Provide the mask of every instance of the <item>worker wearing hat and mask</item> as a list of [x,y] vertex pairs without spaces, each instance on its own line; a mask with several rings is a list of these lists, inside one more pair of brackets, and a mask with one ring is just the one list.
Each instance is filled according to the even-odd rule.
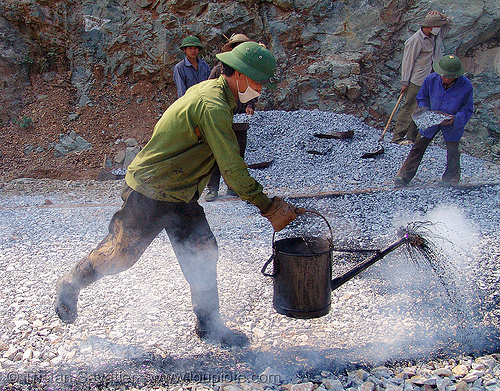
[[270,222],[275,231],[281,230],[305,210],[289,204],[278,197],[270,198],[264,193],[261,185],[250,176],[246,165],[239,152],[239,147],[232,128],[233,110],[239,101],[243,103],[259,96],[263,86],[275,89],[275,60],[271,52],[255,42],[244,42],[230,52],[217,54],[217,58],[223,63],[223,73],[218,79],[208,80],[194,85],[168,108],[155,126],[151,139],[128,167],[122,192],[123,206],[112,216],[108,234],[99,245],[58,280],[55,311],[64,323],[73,323],[77,317],[77,301],[80,290],[106,275],[116,274],[133,266],[156,236],[165,228],[184,275],[190,286],[192,306],[197,319],[194,332],[201,338],[228,346],[244,346],[249,340],[241,332],[227,328],[220,317],[216,267],[218,256],[217,243],[198,200],[208,181],[211,172],[217,163],[225,181],[244,200],[256,206]]
[[402,166],[396,175],[395,182],[395,187],[402,187],[408,185],[415,175],[425,152],[432,140],[440,130],[446,143],[447,155],[446,169],[442,177],[441,184],[447,186],[457,186],[460,180],[460,161],[459,142],[463,135],[465,126],[473,112],[473,87],[469,80],[464,74],[464,70],[459,58],[452,55],[447,55],[432,65],[435,72],[426,77],[417,95],[418,111],[432,110],[448,114],[449,118],[444,120],[441,124],[424,129],[420,129],[416,141]]
[[426,16],[423,22],[420,29],[407,40],[404,45],[404,50],[401,68],[401,87],[400,94],[404,94],[405,99],[397,117],[393,137],[391,142],[404,145],[411,144],[415,141],[418,131],[411,117],[417,106],[416,96],[425,78],[432,70],[433,63],[439,60],[443,55],[443,37],[448,33],[451,28],[451,20],[444,14],[437,11],[430,11]]
[[185,58],[175,65],[173,75],[174,81],[177,88],[178,98],[184,95],[188,88],[202,81],[207,80],[210,74],[210,68],[206,61],[198,57],[199,53],[203,48],[202,44],[198,38],[194,36],[187,36],[182,42],[180,48],[185,52]]
[[[208,185],[208,191],[204,199],[209,202],[216,200],[219,194],[219,191],[221,175],[218,166],[216,166],[210,177]],[[247,141],[247,132],[249,127],[249,123],[234,123],[233,127],[240,149],[240,154],[243,159],[244,157]],[[259,98],[254,98],[244,103],[237,101],[237,107],[233,110],[233,114],[238,114],[245,113],[250,116],[254,114],[255,106]],[[248,37],[244,34],[238,33],[240,34],[233,34],[228,41],[228,42],[223,45],[222,52],[229,52],[241,43],[250,41]],[[208,79],[217,79],[222,73],[222,63],[218,63],[212,70]],[[226,193],[231,196],[238,196],[229,186]]]

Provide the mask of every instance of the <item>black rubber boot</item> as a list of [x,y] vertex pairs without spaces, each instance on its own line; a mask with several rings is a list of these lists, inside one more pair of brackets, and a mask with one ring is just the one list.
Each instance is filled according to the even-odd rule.
[[54,307],[57,315],[63,322],[69,324],[74,323],[78,315],[77,310],[77,303],[80,290],[94,282],[99,278],[88,261],[85,259],[80,262],[67,274],[58,279],[56,286],[56,290],[57,292]]
[[200,339],[215,343],[219,343],[224,347],[230,347],[237,346],[241,347],[247,345],[249,341],[246,335],[238,331],[227,328],[219,315],[219,304],[218,291],[216,285],[212,289],[206,290],[200,290],[191,288],[191,295],[194,313],[197,317],[197,321],[195,327],[195,332]]
[[249,339],[245,334],[239,331],[230,329],[231,328],[226,327],[222,320],[217,316],[215,317],[198,317],[195,327],[195,331],[199,338],[210,342],[219,343],[224,347],[242,347],[249,344]]

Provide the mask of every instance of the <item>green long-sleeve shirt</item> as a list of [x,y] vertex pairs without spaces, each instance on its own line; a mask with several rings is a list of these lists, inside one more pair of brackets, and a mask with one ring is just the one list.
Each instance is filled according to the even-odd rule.
[[[223,177],[228,186],[238,193],[241,198],[255,205],[262,211],[266,211],[272,202],[263,192],[262,186],[249,175],[246,164],[239,153],[239,147],[232,128],[233,116],[232,111],[236,105],[236,101],[224,77],[206,81],[193,85],[186,93],[169,107],[155,126],[152,137],[128,167],[125,179],[129,186],[143,195],[156,200],[174,202],[189,202],[196,196],[201,194],[208,182],[210,174],[217,162]],[[200,139],[197,135],[195,129],[199,129]]]

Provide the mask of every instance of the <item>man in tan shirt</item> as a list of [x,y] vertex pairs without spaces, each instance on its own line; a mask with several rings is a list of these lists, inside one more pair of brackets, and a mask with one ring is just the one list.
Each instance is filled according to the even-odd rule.
[[411,144],[415,141],[418,130],[411,117],[417,106],[416,96],[426,76],[430,74],[433,62],[439,60],[443,55],[443,46],[442,42],[443,38],[449,31],[451,27],[451,20],[443,13],[436,11],[430,11],[425,18],[419,30],[405,42],[403,58],[401,69],[401,87],[400,94],[405,94],[405,99],[397,118],[393,137],[391,142],[404,145]]

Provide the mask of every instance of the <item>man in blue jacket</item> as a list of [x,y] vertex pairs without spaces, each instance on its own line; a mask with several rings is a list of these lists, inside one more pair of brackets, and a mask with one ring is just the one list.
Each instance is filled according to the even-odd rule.
[[450,118],[445,120],[438,125],[423,129],[419,129],[419,135],[408,156],[396,175],[395,186],[400,187],[408,185],[415,175],[428,145],[441,129],[447,150],[447,162],[446,169],[442,177],[441,185],[458,185],[460,178],[460,161],[459,142],[463,135],[465,126],[473,112],[473,88],[468,78],[464,76],[464,70],[459,58],[452,55],[446,55],[433,64],[434,72],[427,76],[417,96],[419,110],[426,110],[438,111],[450,115]]
[[198,56],[199,52],[203,49],[203,47],[199,39],[194,36],[188,36],[183,41],[180,47],[185,53],[185,58],[177,64],[174,69],[173,76],[179,98],[184,95],[188,88],[202,81],[207,80],[210,74],[210,68],[206,61]]

